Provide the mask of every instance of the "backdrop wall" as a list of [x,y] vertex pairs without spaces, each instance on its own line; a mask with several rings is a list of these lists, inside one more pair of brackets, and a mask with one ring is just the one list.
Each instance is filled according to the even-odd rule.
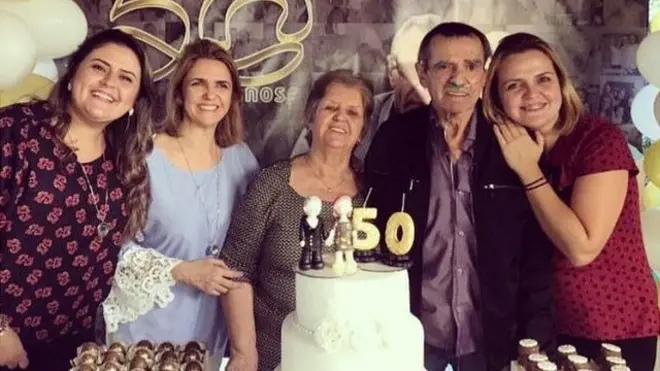
[[[635,93],[646,84],[635,68],[635,48],[647,32],[648,4],[643,0],[439,0],[431,2],[424,0],[204,0],[155,0],[148,1],[76,0],[88,19],[90,33],[109,27],[123,27],[143,40],[157,73],[159,91],[164,91],[174,57],[188,41],[206,37],[222,41],[238,61],[245,86],[247,141],[262,165],[289,156],[303,126],[301,110],[311,81],[321,73],[334,68],[349,68],[366,75],[380,92],[389,90],[386,75],[386,61],[392,37],[398,26],[411,15],[433,13],[445,19],[468,22],[483,31],[531,32],[543,37],[557,48],[570,70],[590,110],[606,116],[625,131],[632,145],[642,148],[642,137],[631,123],[630,106]],[[57,60],[58,67],[62,68],[66,60]]]

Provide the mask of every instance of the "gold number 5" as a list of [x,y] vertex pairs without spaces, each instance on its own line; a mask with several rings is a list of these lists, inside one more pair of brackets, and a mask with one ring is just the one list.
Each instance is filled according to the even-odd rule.
[[354,249],[365,251],[373,249],[377,246],[380,239],[380,232],[376,226],[373,223],[366,221],[375,219],[377,215],[377,208],[357,208],[353,210],[352,222],[353,220],[353,230],[357,232],[356,235],[359,236],[359,231],[365,234],[367,238],[361,239],[357,236],[353,242]]

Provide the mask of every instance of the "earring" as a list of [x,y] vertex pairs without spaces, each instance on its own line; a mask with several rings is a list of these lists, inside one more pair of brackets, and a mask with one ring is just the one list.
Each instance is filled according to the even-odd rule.
[[126,123],[124,132],[128,132],[129,128],[130,130],[131,122],[131,118],[133,114],[133,109],[132,107],[129,111],[127,116],[126,117]]
[[70,81],[67,86],[67,90],[70,91],[72,90],[72,85]]

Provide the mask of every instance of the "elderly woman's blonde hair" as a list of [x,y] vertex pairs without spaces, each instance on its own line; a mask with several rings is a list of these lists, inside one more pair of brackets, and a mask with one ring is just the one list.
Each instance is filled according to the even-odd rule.
[[516,33],[503,38],[498,45],[488,68],[488,72],[483,95],[483,109],[485,117],[490,121],[496,124],[503,124],[507,116],[502,105],[498,89],[498,71],[504,60],[510,56],[533,50],[543,53],[550,59],[554,67],[555,72],[558,77],[562,98],[559,116],[556,126],[559,135],[566,135],[572,131],[583,113],[583,104],[574,86],[571,81],[565,66],[557,54],[548,43],[537,36],[527,33]]

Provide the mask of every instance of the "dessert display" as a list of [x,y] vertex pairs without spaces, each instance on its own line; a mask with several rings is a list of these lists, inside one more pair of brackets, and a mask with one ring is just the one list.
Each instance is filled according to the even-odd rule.
[[531,355],[539,353],[539,345],[537,341],[533,339],[523,339],[519,341],[518,348],[518,364],[525,369],[531,369],[529,357]]
[[192,341],[182,345],[176,345],[170,342],[154,343],[147,340],[141,340],[135,344],[129,345],[120,342],[116,342],[106,346],[93,343],[85,343],[78,348],[77,356],[71,361],[72,365],[71,371],[207,371],[207,356],[206,345],[200,342]]
[[591,360],[579,354],[574,346],[570,345],[562,345],[558,347],[554,359],[550,359],[546,354],[540,353],[537,341],[532,339],[523,339],[519,341],[518,352],[518,359],[511,367],[512,370],[527,371],[607,371],[613,370],[624,371],[629,370],[625,360],[621,355],[621,348],[615,345],[604,343],[601,346],[601,351],[598,359]]

